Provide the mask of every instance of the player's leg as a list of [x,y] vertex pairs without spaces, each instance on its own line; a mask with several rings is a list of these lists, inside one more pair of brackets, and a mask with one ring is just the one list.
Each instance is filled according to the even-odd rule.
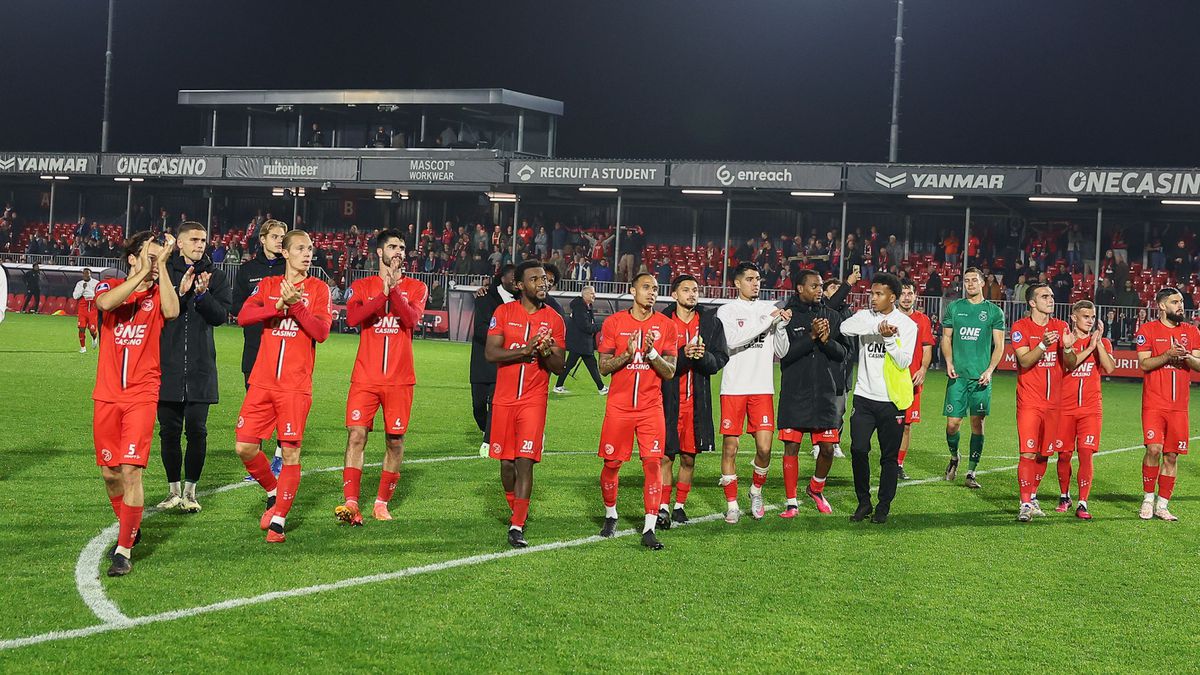
[[832,509],[823,493],[827,477],[832,465],[834,457],[834,448],[838,438],[838,430],[828,430],[820,434],[814,435],[814,440],[818,450],[815,466],[814,473],[806,490],[806,494],[813,502],[819,512],[825,514],[832,513]]
[[[1169,451],[1173,446],[1168,445],[1163,452],[1161,469],[1157,480],[1158,498],[1154,513],[1155,517],[1171,522],[1179,520],[1167,509],[1175,486],[1177,473],[1178,453]],[[1171,438],[1168,434],[1168,444]]]
[[1162,411],[1142,409],[1143,432],[1146,449],[1142,462],[1143,500],[1138,515],[1144,520],[1152,519],[1154,515],[1154,501],[1161,469],[1167,433],[1167,415]]
[[119,469],[116,460],[115,450],[120,447],[120,418],[119,407],[113,403],[94,401],[92,426],[96,463],[100,468],[106,491],[106,495],[115,516],[119,521],[123,494],[123,488]]
[[392,520],[389,510],[389,503],[395,492],[400,476],[404,451],[404,434],[385,434],[385,443],[386,449],[379,483],[373,509],[373,514],[376,520]]
[[122,576],[131,572],[131,551],[137,541],[144,508],[144,495],[142,485],[142,467],[132,464],[123,464],[118,467],[123,495],[119,518],[119,531],[117,543],[107,575],[111,577]]
[[797,430],[787,429],[781,429],[779,436],[784,445],[784,451],[782,461],[782,467],[786,501],[784,510],[779,515],[783,518],[794,518],[798,513],[799,456],[803,437],[803,433]]
[[904,463],[911,441],[912,424],[906,422],[903,426],[900,449],[899,450],[897,459],[899,467],[899,479],[907,481],[908,477],[904,469]]
[[605,508],[605,517],[600,536],[609,537],[614,535],[618,520],[617,501],[619,482],[619,471],[622,464],[631,459],[635,430],[632,420],[627,416],[616,414],[606,414],[603,420],[598,455],[603,460],[600,478],[602,500]]
[[1078,416],[1072,412],[1059,414],[1057,426],[1056,438],[1054,446],[1058,461],[1056,466],[1060,489],[1060,495],[1056,512],[1065,512],[1071,509],[1070,487],[1072,471],[1071,462],[1077,444]]
[[643,416],[636,421],[635,432],[644,475],[643,490],[644,510],[645,516],[642,531],[642,544],[652,550],[660,550],[664,547],[657,539],[655,533],[657,522],[657,511],[662,499],[661,464],[666,444],[666,435],[665,420],[661,413]]
[[745,418],[745,398],[740,396],[731,396],[722,395],[720,398],[721,408],[722,454],[721,468],[722,474],[719,483],[723,488],[727,503],[726,514],[726,522],[732,524],[737,522],[741,511],[737,500],[738,492],[736,457],[742,432],[742,425]]
[[904,412],[889,402],[875,403],[875,421],[880,449],[880,475],[876,509],[872,519],[873,523],[880,524],[885,523],[890,512],[890,506],[896,494],[898,478],[898,465],[897,460],[903,429]]
[[686,523],[688,519],[685,509],[686,503],[692,484],[696,454],[682,452],[680,456],[680,465],[677,486],[676,485],[674,508],[672,514],[673,521],[677,523]]
[[604,384],[600,374],[597,361],[594,354],[588,354],[581,357],[599,392],[602,393],[607,393],[607,388]]
[[271,463],[262,450],[262,443],[264,439],[270,438],[274,422],[274,409],[264,391],[256,387],[248,390],[240,411],[236,431],[235,451],[253,480],[257,481],[267,494],[267,504],[259,525],[266,530],[276,499],[277,479],[271,470]]
[[276,501],[268,523],[267,543],[282,543],[285,539],[286,520],[297,494],[301,476],[301,447],[298,441],[282,440],[283,458],[283,466],[278,479],[278,488]]
[[657,529],[669,529],[671,525],[671,517],[670,504],[674,475],[674,459],[677,453],[668,449],[664,454],[660,463],[661,468],[660,473],[661,488],[660,497],[660,503],[657,516]]
[[762,494],[762,489],[766,482],[771,456],[771,448],[774,432],[774,409],[773,398],[768,395],[751,396],[747,402],[748,429],[752,431],[756,448],[755,460],[752,465],[753,472],[752,485],[749,492],[751,503],[751,516],[760,520],[765,514],[764,500]]
[[961,437],[961,426],[963,418],[967,416],[969,409],[966,393],[966,382],[963,378],[947,379],[944,411],[946,418],[946,440],[950,458],[945,474],[945,480],[952,481],[956,479],[959,462],[959,445]]
[[1102,412],[1097,410],[1082,415],[1077,418],[1074,443],[1078,453],[1079,463],[1077,476],[1078,492],[1078,504],[1076,508],[1076,516],[1081,519],[1090,520],[1091,516],[1088,510],[1088,501],[1094,476],[1094,468],[1093,455],[1098,451],[1102,421]]
[[159,423],[160,455],[168,483],[169,493],[167,497],[156,505],[161,510],[176,508],[182,504],[182,489],[181,485],[183,458],[181,445],[184,422],[184,403],[159,401],[157,405],[157,414]]
[[859,522],[871,514],[873,510],[870,494],[870,474],[869,453],[871,445],[871,438],[875,431],[875,418],[868,409],[867,400],[860,397],[855,397],[850,422],[852,471],[855,491],[858,505],[850,520]]
[[[986,415],[972,414],[970,418],[971,436],[969,443],[969,450],[968,471],[964,483],[968,488],[977,489],[981,487],[977,480],[976,471],[981,459],[984,446],[984,436]],[[983,395],[977,392],[976,397]],[[980,409],[977,404],[975,410]]]
[[196,488],[202,474],[207,452],[207,421],[210,403],[187,403],[184,407],[184,422],[187,447],[184,462],[183,502],[181,508],[184,512],[191,513],[199,512],[202,508],[196,499]]
[[347,443],[344,455],[343,474],[343,503],[335,508],[335,518],[356,527],[363,524],[360,508],[361,482],[366,446],[381,402],[379,391],[372,387],[351,382],[347,399],[346,412]]
[[509,536],[510,544],[518,548],[528,546],[523,535],[529,510],[533,483],[533,469],[536,463],[532,457],[519,457],[514,461],[515,485],[515,495],[513,515],[510,521]]

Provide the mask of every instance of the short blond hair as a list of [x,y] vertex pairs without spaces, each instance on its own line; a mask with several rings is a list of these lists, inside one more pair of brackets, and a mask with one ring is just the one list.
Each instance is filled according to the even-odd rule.
[[290,248],[290,244],[296,239],[302,236],[311,239],[306,231],[298,230],[291,230],[284,235],[282,243],[282,247],[285,251]]
[[265,238],[272,229],[279,228],[283,228],[286,233],[289,229],[289,226],[285,223],[276,219],[268,219],[259,226],[259,238]]

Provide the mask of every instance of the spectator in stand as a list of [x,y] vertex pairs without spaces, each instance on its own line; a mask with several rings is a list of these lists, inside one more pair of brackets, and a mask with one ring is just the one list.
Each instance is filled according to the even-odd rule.
[[[870,236],[862,240],[861,245],[861,272],[863,278],[870,279],[874,277],[876,269],[876,247]],[[874,226],[871,231],[874,232]]]
[[310,131],[307,143],[308,147],[325,147],[325,141],[323,132],[320,128],[318,123],[313,122]]
[[1124,286],[1126,281],[1130,279],[1130,267],[1127,260],[1116,256],[1114,251],[1114,261],[1112,271],[1114,282],[1119,287]]
[[618,262],[616,274],[618,281],[625,283],[631,283],[636,263],[635,257],[631,251],[625,251]]
[[1186,243],[1183,239],[1180,238],[1175,249],[1173,249],[1169,257],[1169,268],[1172,274],[1175,276],[1178,283],[1185,283],[1192,273],[1192,259]]
[[1067,261],[1071,272],[1077,272],[1081,270],[1082,256],[1083,237],[1078,224],[1073,222],[1067,234]]
[[942,307],[947,307],[949,303],[962,297],[961,275],[955,275],[949,285],[945,289],[942,296],[943,300]]
[[655,269],[655,275],[660,285],[669,285],[672,278],[672,271],[668,259],[664,257],[660,260],[658,265]]
[[1074,286],[1073,276],[1066,265],[1060,263],[1058,267],[1058,271],[1052,280],[1051,287],[1056,304],[1069,304],[1071,301],[1071,296]]
[[[775,263],[777,259],[777,252],[772,243],[769,239],[764,238],[760,247],[752,260],[761,267],[764,264],[771,263]],[[670,284],[669,279],[666,283]]]
[[1144,306],[1138,310],[1136,317],[1136,321],[1131,332],[1131,333],[1135,334],[1140,331],[1143,325],[1147,323],[1150,319],[1148,319],[1148,311]]
[[483,224],[476,224],[474,232],[472,236],[472,247],[474,251],[485,253],[489,251],[491,238]]
[[952,229],[943,240],[942,245],[946,262],[955,267],[959,266],[960,258],[961,242]]
[[498,273],[500,268],[504,261],[505,255],[501,250],[498,244],[494,244],[492,247],[492,252],[488,258],[488,262],[491,267],[493,274]]
[[1110,306],[1106,311],[1103,322],[1104,324],[1104,332],[1103,336],[1115,344],[1123,342],[1126,336],[1123,332],[1123,323],[1118,317],[1116,310]]
[[460,276],[468,275],[471,273],[472,261],[472,255],[465,250],[458,255],[456,257],[453,268],[455,275]]
[[606,258],[602,258],[597,266],[592,270],[593,274],[593,280],[599,282],[610,282],[614,280],[613,275],[613,271]]
[[1115,258],[1120,261],[1128,262],[1128,247],[1124,235],[1123,228],[1117,228],[1112,235],[1112,243],[1111,247],[1114,253]]
[[555,251],[562,253],[567,243],[568,232],[563,226],[561,222],[556,221],[551,232],[551,248]]
[[744,244],[735,249],[734,258],[740,262],[747,261],[752,261],[757,250],[756,241],[752,238],[747,240]]
[[1144,248],[1149,260],[1150,269],[1157,272],[1166,269],[1166,256],[1161,238],[1158,234],[1157,227],[1152,234],[1150,244]]
[[451,221],[446,221],[440,234],[440,240],[443,247],[450,247],[455,239],[455,234],[453,224]]
[[344,305],[348,300],[344,277],[338,277],[336,281],[331,279],[329,283],[330,289],[330,301],[336,305]]
[[517,233],[521,241],[524,245],[528,245],[532,244],[534,236],[534,232],[527,219],[522,219],[520,226],[518,229]]
[[391,146],[391,138],[383,126],[378,126],[372,140],[372,146],[376,148],[387,148]]
[[924,291],[924,295],[930,297],[941,297],[943,290],[943,282],[939,274],[936,269],[932,269],[928,278]]
[[1004,298],[1004,289],[997,275],[993,274],[987,274],[984,290],[984,297],[988,300],[995,303],[1001,302]]
[[1126,279],[1123,287],[1121,291],[1116,294],[1116,305],[1122,307],[1135,307],[1142,304],[1140,297],[1134,288],[1132,280]]
[[225,261],[227,254],[227,249],[224,243],[218,243],[213,248],[211,254],[211,259],[214,264],[219,264]]
[[539,259],[547,259],[549,256],[549,236],[544,225],[538,227],[538,231],[533,240],[536,253]]
[[427,305],[427,309],[436,310],[440,310],[445,309],[446,303],[446,289],[440,277],[434,277],[429,294],[429,300]]
[[863,263],[863,255],[856,238],[853,234],[848,234],[846,238],[845,247],[845,256],[847,273],[852,272],[856,265],[860,270],[860,276]]
[[980,250],[980,240],[978,235],[973,229],[967,242],[967,247],[968,265],[973,264],[972,261],[977,264],[979,260]]
[[1017,277],[1017,283],[1013,286],[1012,297],[1020,303],[1025,298],[1029,287],[1027,274],[1021,273]]
[[576,257],[575,261],[571,267],[570,278],[575,281],[586,282],[591,281],[591,265],[589,260],[585,257],[581,255]]
[[567,265],[566,261],[561,252],[557,250],[552,250],[548,262],[557,269],[562,270],[566,269]]
[[490,264],[489,260],[484,258],[480,250],[474,250],[472,254],[470,269],[470,275],[488,275],[494,272],[496,268]]
[[779,274],[773,262],[769,258],[764,260],[760,267],[761,283],[761,287],[767,289],[774,289],[778,287],[779,279]]
[[1107,277],[1099,279],[1100,285],[1096,292],[1095,301],[1097,305],[1104,306],[1111,306],[1116,304],[1116,293],[1111,280]]

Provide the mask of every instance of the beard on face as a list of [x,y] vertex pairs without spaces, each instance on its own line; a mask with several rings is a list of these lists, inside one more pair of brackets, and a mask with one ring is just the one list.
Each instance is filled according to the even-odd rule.
[[1171,321],[1178,324],[1186,322],[1186,314],[1182,312],[1178,313],[1173,313],[1168,310],[1166,317]]

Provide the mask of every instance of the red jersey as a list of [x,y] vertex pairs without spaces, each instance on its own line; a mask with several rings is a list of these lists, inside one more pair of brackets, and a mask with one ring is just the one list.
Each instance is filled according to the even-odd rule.
[[678,340],[675,321],[658,312],[653,312],[646,320],[638,321],[629,310],[610,315],[603,323],[599,348],[600,353],[615,354],[624,353],[627,349],[630,336],[636,338],[637,350],[631,360],[622,368],[612,374],[606,409],[624,412],[645,412],[655,409],[662,411],[661,379],[644,359],[641,347],[648,342],[663,356],[676,356]]
[[[676,334],[676,355],[682,355],[687,344],[698,343],[700,339],[699,332],[699,314],[695,313],[690,322],[684,322],[676,315],[672,317]],[[694,410],[694,370],[690,367],[686,372],[679,376],[680,384],[679,392],[680,398],[680,411],[687,411]]]
[[[156,283],[145,291],[135,291],[119,307],[103,313],[100,335],[97,375],[92,397],[95,401],[112,402],[154,402],[158,400],[161,382],[160,337],[165,320],[162,314],[158,287]],[[95,295],[97,299],[124,281],[115,279],[102,281],[96,286]]]
[[[503,304],[496,309],[489,324],[488,336],[501,335],[505,349],[521,349],[539,335],[549,334],[560,348],[565,344],[565,325],[560,315],[551,306],[545,305],[530,314],[519,300]],[[519,402],[545,402],[548,398],[549,371],[540,367],[536,353],[526,362],[503,364],[498,366],[493,405],[513,405]]]
[[375,275],[355,281],[350,287],[347,305],[347,320],[350,325],[360,327],[360,339],[351,378],[351,382],[374,385],[412,385],[416,383],[412,346],[413,330],[423,313],[428,296],[427,286],[421,281],[405,276],[389,293],[383,294],[383,278]]
[[[1191,372],[1186,366],[1176,366],[1168,364],[1150,372],[1144,373],[1142,406],[1144,410],[1164,410],[1187,411],[1189,407]],[[1157,320],[1146,323],[1139,327],[1135,337],[1136,348],[1139,353],[1149,352],[1151,357],[1159,356],[1170,349],[1173,341],[1189,352],[1200,347],[1200,331],[1190,324],[1181,324],[1172,328]]]
[[266,389],[311,394],[316,342],[323,342],[328,336],[332,320],[332,313],[328,286],[316,277],[307,276],[298,285],[302,300],[282,310],[276,310],[284,275],[263,278],[254,294],[247,299],[239,315],[239,324],[244,325],[261,322],[264,326],[259,349],[249,380],[249,384]]
[[[1102,406],[1101,380],[1103,375],[1097,353],[1093,352],[1087,359],[1077,364],[1075,368],[1069,372],[1065,373],[1062,394],[1062,405],[1064,410],[1083,410],[1100,415]],[[1077,353],[1088,348],[1094,335],[1078,339],[1073,348]],[[1103,338],[1103,347],[1111,354],[1112,346],[1110,340]]]
[[932,323],[928,316],[916,309],[908,316],[917,324],[917,338],[914,346],[913,357],[909,367],[911,375],[915,376],[922,367],[923,359],[923,347],[928,346],[936,346],[936,341],[933,334]]
[[1012,327],[1011,340],[1014,351],[1020,347],[1034,348],[1039,345],[1044,334],[1051,331],[1058,331],[1060,340],[1045,351],[1040,360],[1030,368],[1024,368],[1017,364],[1018,374],[1017,401],[1018,408],[1045,408],[1057,406],[1061,403],[1061,389],[1063,373],[1060,363],[1062,359],[1062,344],[1061,337],[1070,330],[1066,323],[1056,318],[1050,318],[1045,326],[1040,326],[1031,318],[1027,316],[1015,322]]

